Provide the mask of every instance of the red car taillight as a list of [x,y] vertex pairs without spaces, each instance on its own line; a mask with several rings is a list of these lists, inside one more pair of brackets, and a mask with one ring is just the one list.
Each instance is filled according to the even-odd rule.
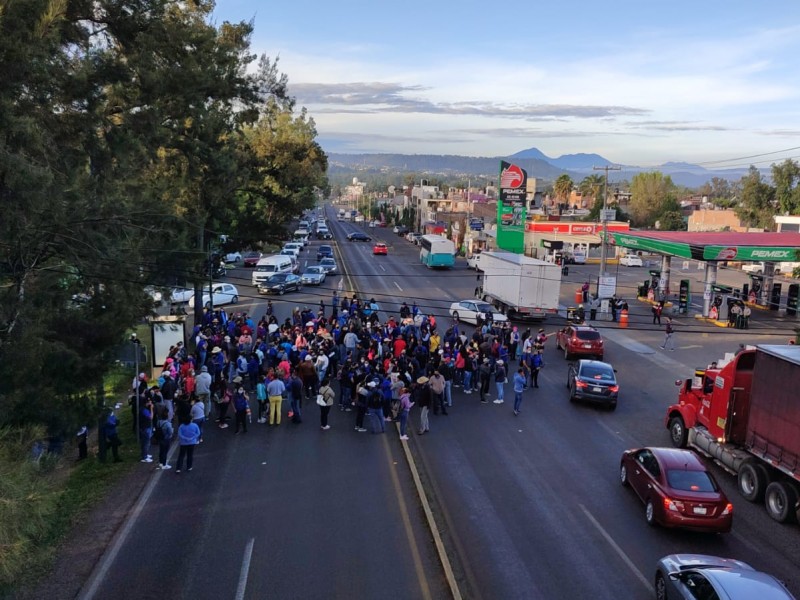
[[666,497],[663,499],[664,509],[675,512],[684,512],[685,507],[683,501],[673,500],[667,497]]
[[580,381],[576,381],[576,387],[580,388],[584,388],[588,387],[588,384],[586,382]]
[[725,515],[732,514],[733,510],[733,506],[732,503],[727,503],[724,510],[720,513],[724,516]]
[[618,384],[613,386],[609,386],[608,390],[609,389],[612,392],[618,392],[619,388]]

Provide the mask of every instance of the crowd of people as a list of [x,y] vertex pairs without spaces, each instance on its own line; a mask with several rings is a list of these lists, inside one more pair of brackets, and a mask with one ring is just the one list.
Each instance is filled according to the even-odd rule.
[[366,302],[353,295],[314,310],[297,307],[282,323],[277,320],[270,304],[258,323],[247,313],[228,315],[224,309],[205,310],[200,324],[192,331],[193,352],[180,343],[171,348],[159,379],[150,382],[143,372],[134,379],[130,401],[133,425],[140,442],[142,463],[154,462],[150,450],[154,441],[159,445],[158,468],[168,469],[167,452],[176,436],[181,446],[176,471],[181,472],[185,457],[187,470],[192,470],[193,448],[203,441],[203,430],[212,425],[226,430],[233,421],[235,434],[246,434],[255,414],[257,424],[279,427],[284,415],[294,424],[303,423],[311,406],[318,406],[320,430],[330,430],[329,413],[336,407],[343,413],[353,413],[353,431],[385,433],[387,422],[399,421],[401,440],[408,440],[412,409],[419,414],[416,430],[420,436],[430,431],[430,414],[446,416],[453,405],[453,388],[461,388],[465,394],[477,394],[481,403],[504,404],[506,384],[511,384],[514,392],[514,415],[521,412],[523,391],[537,386],[547,334],[487,321],[469,329],[457,321],[442,328],[432,314],[423,314],[415,304],[401,306],[398,317],[389,316],[381,323],[379,307],[372,298]]

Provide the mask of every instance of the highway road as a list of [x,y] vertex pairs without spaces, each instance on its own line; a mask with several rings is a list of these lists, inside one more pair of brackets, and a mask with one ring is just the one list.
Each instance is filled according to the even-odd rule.
[[[432,417],[430,435],[412,436],[409,445],[463,598],[626,599],[651,598],[654,564],[663,555],[676,552],[701,552],[742,559],[781,578],[800,597],[800,561],[797,526],[773,523],[761,506],[748,504],[736,492],[735,479],[712,464],[712,470],[735,505],[734,529],[728,535],[701,535],[647,526],[640,501],[618,482],[619,458],[624,449],[646,445],[670,445],[662,414],[676,396],[674,381],[745,343],[781,343],[787,335],[784,323],[763,319],[748,332],[713,328],[689,318],[677,319],[677,352],[660,351],[664,330],[652,324],[648,309],[631,298],[644,269],[619,269],[619,291],[631,302],[631,324],[626,330],[603,319],[596,323],[606,341],[606,360],[617,368],[622,391],[615,413],[568,402],[566,388],[567,363],[549,340],[539,389],[527,391],[519,418],[513,415],[510,403],[481,405],[476,396],[456,390],[450,415]],[[334,412],[330,432],[319,431],[314,406],[302,425],[272,429],[254,424],[246,437],[214,429],[198,452],[193,473],[159,473],[149,496],[92,597],[143,598],[449,598],[450,594],[397,436],[354,433],[351,413]],[[329,211],[338,260],[347,266],[347,274],[273,301],[281,319],[294,307],[327,302],[341,280],[343,294],[356,287],[361,298],[375,297],[384,314],[396,314],[399,302],[417,303],[447,327],[446,307],[454,300],[471,297],[477,277],[462,258],[450,271],[430,271],[418,263],[418,248],[387,230],[337,222]],[[260,317],[266,301],[245,284],[249,273],[237,269],[228,278],[240,287],[243,308]],[[594,265],[572,267],[562,289],[562,302],[572,304],[575,289],[598,269]],[[343,235],[358,228],[389,244],[389,256],[372,256],[372,244],[346,242]],[[550,333],[564,320],[555,317],[544,325]],[[307,253],[313,263],[317,241]]]

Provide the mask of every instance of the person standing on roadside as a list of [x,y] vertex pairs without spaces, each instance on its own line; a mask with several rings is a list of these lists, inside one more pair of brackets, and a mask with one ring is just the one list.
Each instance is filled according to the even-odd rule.
[[119,456],[118,449],[121,444],[117,430],[118,420],[112,408],[108,408],[108,413],[103,428],[103,433],[106,439],[106,443],[111,449],[114,461],[115,462],[122,462]]
[[206,418],[205,417],[205,411],[203,403],[196,398],[193,398],[189,415],[191,419],[198,427],[200,431],[200,437],[199,442],[203,442],[202,435]]
[[187,471],[192,471],[193,465],[193,457],[195,446],[199,443],[200,435],[200,431],[197,425],[190,421],[183,421],[178,429],[178,437],[180,446],[176,469],[176,473],[180,473],[183,467],[184,457],[186,460]]
[[269,424],[271,425],[275,424],[280,425],[282,412],[281,408],[285,386],[283,382],[280,378],[276,377],[267,384],[267,395],[269,402]]
[[157,468],[164,470],[168,470],[172,468],[167,462],[167,457],[173,436],[174,432],[168,409],[164,407],[161,412],[156,426],[159,433],[159,463]]
[[495,372],[495,380],[497,393],[497,397],[493,402],[496,404],[500,404],[504,403],[504,386],[507,381],[506,369],[503,360],[497,360],[495,364],[496,365]]
[[448,415],[444,395],[446,383],[444,378],[437,369],[435,370],[429,379],[429,383],[432,407],[434,415],[438,415],[441,409],[442,415]]
[[320,406],[320,421],[322,430],[329,430],[330,428],[328,421],[329,414],[333,405],[336,394],[330,385],[330,377],[325,377],[319,390],[318,395],[322,397],[324,404]]
[[488,403],[487,394],[488,394],[491,376],[491,366],[489,357],[485,357],[479,369],[480,401],[482,403]]
[[430,389],[428,385],[428,378],[424,376],[417,378],[417,385],[414,389],[414,393],[415,399],[414,404],[420,406],[420,424],[419,435],[426,434],[429,430]]
[[266,376],[261,376],[256,386],[256,398],[258,405],[258,417],[257,422],[261,424],[266,423],[267,419],[266,416],[268,412],[268,408],[266,385]]
[[652,306],[653,324],[661,324],[661,314],[662,316],[664,302],[662,301]]
[[140,462],[145,463],[153,463],[152,456],[149,452],[150,448],[153,430],[153,402],[147,399],[140,411],[139,420],[139,438],[141,453],[141,457]]
[[[247,433],[247,411],[249,407],[249,397],[239,376],[234,380],[237,386],[234,393],[233,402],[235,413],[235,434],[238,434],[241,426],[243,433]],[[239,378],[239,382],[235,381]]]
[[515,398],[514,403],[514,415],[517,416],[520,412],[523,392],[525,388],[525,375],[523,370],[521,367],[514,376],[513,382]]
[[208,367],[204,365],[200,367],[200,374],[195,377],[195,392],[197,397],[203,405],[205,410],[205,416],[208,418],[211,414],[211,402],[210,404],[211,392],[212,378],[208,371]]
[[669,343],[670,347],[669,350],[674,352],[675,348],[674,341],[673,337],[674,331],[671,318],[667,317],[666,321],[665,330],[665,336],[663,344],[659,347],[662,349],[667,349],[666,347]]
[[401,390],[400,399],[400,439],[405,441],[409,439],[407,435],[407,427],[410,410],[414,404],[411,400],[411,396],[409,390],[405,387]]

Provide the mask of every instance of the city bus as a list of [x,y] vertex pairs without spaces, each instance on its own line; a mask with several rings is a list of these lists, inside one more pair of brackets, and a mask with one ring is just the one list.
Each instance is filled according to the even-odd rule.
[[424,235],[419,239],[420,251],[420,261],[429,268],[449,268],[455,265],[455,247],[453,242],[442,236],[438,235]]

